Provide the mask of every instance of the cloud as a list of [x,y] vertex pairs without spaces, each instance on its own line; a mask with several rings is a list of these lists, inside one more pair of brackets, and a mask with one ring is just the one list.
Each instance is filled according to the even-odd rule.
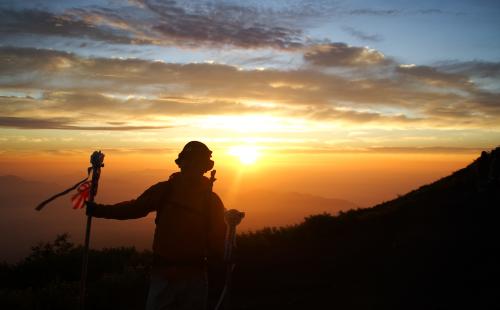
[[[365,48],[336,44],[341,50],[339,59],[334,58],[329,44],[324,52],[320,49],[309,55],[310,60],[324,65],[285,70],[243,70],[229,65],[205,63],[177,64],[134,59],[88,58],[51,50],[11,48],[0,48],[0,77],[0,91],[5,95],[0,98],[0,115],[6,117],[55,119],[69,117],[73,120],[80,119],[82,123],[66,120],[39,126],[52,128],[85,124],[109,125],[109,119],[129,125],[159,125],[158,121],[186,116],[262,114],[329,122],[342,122],[437,127],[465,126],[479,128],[499,126],[500,106],[497,93],[482,89],[464,73],[445,71],[440,67],[401,65],[384,65],[388,60],[375,58],[379,65],[360,65],[356,58]],[[354,70],[347,73],[324,72],[323,68],[327,64]],[[382,75],[365,73],[374,66],[383,71]]]
[[424,15],[435,14],[443,14],[444,12],[440,9],[420,9],[422,10],[417,10],[417,12]]
[[[270,4],[263,2],[253,2],[243,3],[220,1],[180,1],[135,0],[131,1],[109,1],[91,5],[69,2],[55,5],[47,4],[43,6],[23,2],[15,5],[0,6],[0,33],[14,42],[20,37],[32,35],[42,36],[50,38],[57,37],[71,38],[82,42],[77,42],[83,46],[93,41],[111,44],[176,46],[195,48],[202,46],[216,48],[232,47],[241,48],[271,48],[283,50],[297,50],[319,41],[307,36],[307,30],[334,17],[351,16],[391,16],[425,14],[445,14],[441,10],[432,8],[409,11],[398,9],[379,9],[367,8],[345,9],[335,2],[321,1],[298,1]],[[372,42],[381,40],[381,35],[369,34],[347,27],[344,31],[359,39]]]
[[398,15],[402,12],[400,10],[392,9],[378,9],[366,8],[363,8],[359,9],[355,9],[348,11],[348,14],[353,15],[362,15],[381,16],[393,16]]
[[343,30],[355,38],[356,38],[363,41],[374,42],[379,42],[383,40],[382,36],[378,34],[368,34],[366,33],[349,26],[345,26],[341,28]]
[[119,33],[112,29],[105,29],[69,14],[57,14],[46,11],[31,9],[18,10],[0,9],[0,33],[5,36],[10,36],[18,34],[50,35],[55,36],[82,38],[87,38],[99,41],[103,41],[115,44],[121,44],[142,43],[151,43],[132,38],[126,33]]
[[306,15],[305,10],[290,11],[282,16],[274,10],[261,10],[253,7],[215,3],[200,3],[193,8],[186,4],[180,4],[174,1],[136,1],[119,7],[97,6],[80,7],[58,11],[36,9],[22,9],[0,8],[0,33],[6,36],[25,35],[41,35],[93,40],[114,44],[135,44],[174,45],[191,47],[208,46],[217,47],[230,46],[242,48],[264,48],[293,49],[302,47],[305,39],[301,29],[293,26],[288,20],[290,16],[302,17]]
[[467,61],[465,62],[452,62],[438,63],[437,66],[440,70],[457,74],[461,74],[470,76],[474,77],[485,78],[500,78],[500,62],[474,61]]
[[330,43],[326,44],[313,46],[303,55],[305,61],[315,65],[335,67],[335,66],[342,67],[363,66],[378,65],[388,63],[388,61],[381,52],[365,47],[358,47],[350,46],[344,43]]
[[397,72],[402,76],[410,76],[414,79],[420,80],[432,85],[437,86],[452,86],[460,88],[467,88],[472,86],[467,75],[455,73],[451,73],[440,71],[436,68],[429,66],[415,66],[413,65],[409,66],[401,65],[396,68],[396,72]]
[[109,131],[145,130],[156,129],[161,129],[172,128],[168,126],[118,126],[114,125],[108,126],[86,126],[72,125],[75,120],[67,118],[55,118],[48,119],[40,118],[14,117],[0,116],[0,127],[23,129],[49,129],[72,130],[86,130]]
[[203,44],[230,45],[246,48],[265,47],[271,47],[283,49],[302,47],[302,30],[279,26],[279,20],[275,19],[271,22],[262,18],[259,11],[246,7],[234,5],[215,4],[213,7],[199,8],[195,11],[189,12],[174,2],[159,3],[154,1],[144,1],[145,6],[161,18],[153,28],[166,38],[173,39],[177,41],[186,41],[192,44]]
[[324,120],[324,119],[331,120],[335,120],[359,123],[375,122],[398,123],[402,124],[407,123],[414,123],[424,120],[421,118],[411,118],[401,114],[397,115],[385,115],[379,112],[359,111],[348,109],[329,108],[325,109],[317,109],[311,112],[310,116],[315,119]]
[[347,15],[362,16],[378,16],[382,17],[387,16],[415,15],[440,15],[445,14],[460,15],[465,13],[460,12],[444,11],[440,9],[434,8],[421,9],[415,10],[393,9],[384,9],[362,8],[349,10],[345,12]]
[[[276,109],[249,105],[234,101],[203,98],[164,96],[147,97],[104,93],[86,90],[82,91],[45,91],[40,98],[11,96],[0,96],[0,127],[7,127],[25,129],[98,130],[140,130],[163,129],[179,126],[180,125],[167,126],[161,124],[170,124],[180,117],[188,116],[220,115],[229,114],[264,113],[277,110]],[[114,121],[109,121],[110,117]]]

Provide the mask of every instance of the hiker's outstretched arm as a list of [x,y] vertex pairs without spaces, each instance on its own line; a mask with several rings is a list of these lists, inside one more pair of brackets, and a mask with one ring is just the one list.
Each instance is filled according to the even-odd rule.
[[92,216],[99,218],[116,219],[120,220],[140,218],[146,216],[149,212],[154,211],[159,207],[165,194],[167,185],[166,182],[160,182],[148,189],[136,199],[128,201],[126,201],[111,205],[96,204],[93,208],[92,212]]

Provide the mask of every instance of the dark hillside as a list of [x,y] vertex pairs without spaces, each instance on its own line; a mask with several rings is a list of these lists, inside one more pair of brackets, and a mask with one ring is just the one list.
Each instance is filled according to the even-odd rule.
[[468,167],[429,185],[424,186],[399,198],[368,209],[355,210],[343,213],[336,217],[325,215],[312,216],[299,226],[265,230],[240,237],[240,266],[237,272],[237,282],[240,304],[253,304],[252,308],[283,308],[319,308],[326,305],[343,309],[449,309],[458,307],[488,309],[499,308],[500,304],[498,279],[500,275],[500,231],[498,222],[500,218],[500,147],[490,153],[485,153]]

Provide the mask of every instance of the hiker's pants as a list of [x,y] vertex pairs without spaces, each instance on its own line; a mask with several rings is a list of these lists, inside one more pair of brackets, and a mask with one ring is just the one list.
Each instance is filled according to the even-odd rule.
[[153,274],[151,276],[150,286],[147,301],[146,310],[205,310],[206,288],[205,277],[193,277],[186,279],[182,279],[170,280],[161,275]]

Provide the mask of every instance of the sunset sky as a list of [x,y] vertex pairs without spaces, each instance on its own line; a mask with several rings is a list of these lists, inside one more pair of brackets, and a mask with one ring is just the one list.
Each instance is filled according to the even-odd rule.
[[11,174],[38,180],[60,176],[76,176],[86,168],[90,152],[99,148],[106,153],[106,174],[163,169],[174,171],[173,159],[188,140],[205,141],[213,151],[220,180],[218,185],[230,202],[231,193],[240,189],[258,186],[348,199],[365,207],[386,200],[447,174],[471,162],[482,151],[500,145],[500,3],[496,1],[253,1],[161,1],[157,0],[103,1],[3,1],[0,8],[0,174]]

